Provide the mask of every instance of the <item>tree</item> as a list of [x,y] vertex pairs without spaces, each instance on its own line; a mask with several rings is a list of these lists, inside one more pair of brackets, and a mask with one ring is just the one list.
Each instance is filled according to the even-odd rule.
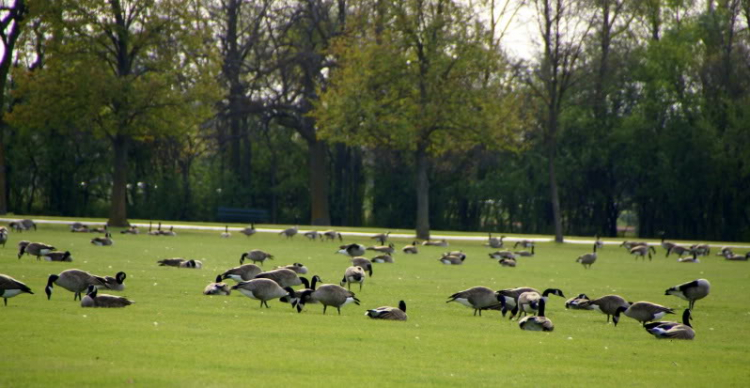
[[350,29],[332,48],[332,55],[338,58],[340,66],[333,75],[328,88],[320,91],[320,100],[312,113],[317,120],[321,133],[325,138],[352,144],[389,147],[410,152],[416,166],[415,188],[417,201],[416,230],[417,238],[430,239],[429,184],[430,157],[451,150],[465,150],[479,142],[491,146],[508,146],[513,143],[513,133],[518,127],[518,121],[514,114],[514,96],[505,83],[505,65],[498,52],[489,48],[483,27],[471,15],[468,9],[456,2],[445,0],[410,0],[396,3],[376,2],[374,9],[363,6],[354,18],[365,24]]

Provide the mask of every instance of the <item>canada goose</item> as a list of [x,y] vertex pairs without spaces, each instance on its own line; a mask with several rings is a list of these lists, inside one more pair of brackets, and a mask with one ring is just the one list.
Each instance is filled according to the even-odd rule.
[[597,310],[606,315],[607,315],[607,324],[610,320],[610,316],[614,316],[619,308],[627,309],[631,304],[623,298],[617,295],[605,295],[605,296],[586,302],[585,301],[580,304],[585,309]]
[[707,244],[695,244],[690,247],[689,252],[693,254],[704,256],[706,256],[710,254],[710,246]]
[[509,251],[495,251],[497,252],[489,253],[489,257],[492,259],[500,259],[504,258],[513,259],[515,260],[516,257],[514,253]]
[[165,259],[157,261],[160,267],[161,266],[165,266],[180,267],[181,263],[185,262],[185,259],[181,258],[172,258],[170,259]]
[[692,257],[684,257],[686,258],[681,257],[677,259],[677,262],[686,263],[700,263],[700,261],[697,257],[697,253],[693,252],[693,253]]
[[643,245],[639,245],[630,249],[630,254],[634,255],[636,259],[636,261],[639,256],[645,260],[645,256],[648,255],[649,260],[652,260],[652,252],[656,253],[655,249],[653,246]]
[[513,248],[515,249],[518,245],[521,245],[522,248],[530,248],[534,246],[535,245],[534,241],[530,240],[522,239],[524,240],[519,240],[515,243]]
[[243,264],[246,259],[252,261],[253,263],[260,262],[263,266],[263,262],[268,259],[273,259],[273,255],[272,255],[261,250],[256,249],[249,252],[244,253],[241,255],[240,264]]
[[352,244],[344,245],[340,246],[338,251],[334,252],[337,253],[344,254],[353,257],[357,256],[361,256],[365,254],[366,249],[363,245],[354,243]]
[[185,268],[200,269],[202,268],[202,262],[199,260],[190,259],[192,260],[189,260],[180,262],[178,266],[181,268]]
[[424,246],[434,246],[445,247],[449,246],[449,243],[445,240],[447,239],[442,239],[440,240],[429,240],[422,242],[423,247]]
[[597,248],[602,249],[604,248],[604,242],[600,240],[600,236],[597,234],[596,233],[594,244]]
[[83,224],[79,222],[76,222],[70,225],[70,231],[73,233],[89,233],[90,231],[87,225]]
[[667,241],[665,241],[665,233],[666,232],[662,231],[658,234],[661,236],[661,246],[666,252],[666,256],[668,256],[669,252],[670,249],[676,245],[675,243]]
[[18,258],[20,259],[24,252],[25,254],[25,249],[30,243],[31,242],[26,240],[22,240],[17,243],[18,251]]
[[539,293],[539,291],[533,288],[529,287],[520,287],[516,288],[510,289],[505,289],[497,291],[498,294],[504,298],[504,305],[507,307],[501,311],[503,316],[505,316],[507,311],[512,310],[517,306],[517,302],[518,298],[522,293],[531,291]]
[[517,263],[515,259],[505,258],[503,258],[498,261],[498,262],[501,266],[506,267],[516,267]]
[[591,300],[586,294],[581,293],[578,296],[568,299],[565,304],[565,309],[584,310],[592,310],[595,308],[590,304]]
[[676,254],[680,257],[682,256],[690,253],[690,249],[686,247],[679,245],[675,245],[668,249],[667,252],[666,257],[668,257],[671,253],[675,253]]
[[362,267],[354,266],[349,266],[345,271],[344,277],[340,283],[342,287],[346,284],[349,291],[351,287],[351,283],[359,283],[359,288],[361,292],[363,284],[365,280],[365,273]]
[[256,232],[256,228],[255,230],[254,224],[250,224],[252,225],[243,229],[239,232],[249,237],[255,234]]
[[293,271],[298,274],[307,274],[308,272],[308,268],[302,264],[300,263],[292,263],[294,264],[283,266],[277,267],[274,269],[288,269]]
[[25,230],[30,230],[32,227],[36,232],[37,228],[37,227],[35,222],[29,219],[22,219],[24,220],[13,221],[9,223],[9,226],[13,229],[18,232],[22,232]]
[[682,324],[675,322],[666,322],[662,321],[645,324],[644,327],[647,331],[658,339],[678,339],[691,340],[695,338],[695,333],[689,321],[692,319],[690,309],[685,309],[683,315]]
[[318,231],[312,230],[313,231],[308,231],[302,234],[310,240],[315,240],[320,236]]
[[465,255],[460,256],[456,256],[446,253],[444,253],[440,259],[437,259],[442,263],[448,265],[461,265],[465,259]]
[[69,251],[65,251],[67,252],[51,252],[43,256],[46,261],[68,262],[72,262],[74,260],[73,259]]
[[645,242],[635,242],[624,240],[620,245],[620,247],[624,247],[625,249],[629,251],[633,248],[637,246],[640,246],[649,245]]
[[130,227],[120,232],[122,234],[132,234],[136,235],[140,233],[138,227],[136,226],[130,226]]
[[704,298],[710,293],[710,282],[705,279],[699,279],[671,287],[665,291],[665,295],[673,295],[685,300],[689,301],[689,310],[693,309],[696,301]]
[[95,227],[88,230],[92,233],[108,233],[107,225],[102,226],[104,227]]
[[152,223],[150,220],[149,225],[149,229],[147,233],[149,235],[156,236],[160,236],[161,234],[161,222],[158,223],[158,229],[156,230],[152,230]]
[[338,237],[339,241],[343,241],[341,233],[338,232],[333,230],[328,230],[321,233],[326,238],[326,240],[334,240]]
[[351,259],[351,261],[353,266],[357,266],[361,267],[365,270],[367,271],[369,276],[372,277],[373,273],[373,267],[372,265],[373,263],[365,258],[361,257],[355,257]]
[[750,252],[749,252],[744,255],[744,256],[740,254],[730,254],[725,256],[726,261],[727,260],[734,261],[748,261],[750,258]]
[[257,275],[262,272],[261,268],[254,264],[245,264],[240,266],[232,268],[226,271],[221,275],[222,279],[231,279],[237,282],[252,280]]
[[323,314],[325,314],[328,306],[336,307],[339,315],[340,315],[340,308],[351,303],[360,304],[359,300],[354,293],[338,285],[332,284],[325,284],[314,290],[310,290],[310,289],[303,291],[299,297],[299,303],[297,303],[297,309],[300,313],[306,303],[319,302],[324,305]]
[[547,300],[549,295],[551,294],[564,297],[563,293],[560,289],[548,288],[541,295],[537,292],[533,291],[524,292],[519,295],[516,302],[516,306],[513,310],[513,315],[519,312],[525,316],[529,312],[538,310],[540,300]]
[[111,238],[111,234],[110,233],[106,233],[104,237],[96,237],[91,240],[91,244],[95,245],[96,246],[110,246],[114,244],[114,242]]
[[279,284],[282,288],[300,285],[304,283],[295,271],[283,268],[279,269],[260,273],[255,276],[255,279],[261,279],[259,278],[269,279]]
[[284,297],[294,298],[294,290],[290,287],[283,288],[274,281],[269,279],[261,278],[256,278],[251,280],[242,282],[237,284],[230,289],[235,290],[239,290],[244,295],[253,299],[260,300],[260,308],[264,305],[269,308],[267,301]]
[[163,231],[162,230],[161,235],[166,236],[176,236],[177,234],[178,233],[174,232],[173,226],[170,226],[169,230],[167,231]]
[[504,240],[505,236],[504,235],[499,238],[500,239],[493,237],[491,233],[489,233],[488,243],[484,245],[496,249],[503,248],[504,244],[503,238]]
[[371,309],[366,311],[365,315],[373,319],[394,320],[403,321],[407,321],[406,308],[406,304],[402,299],[399,303],[398,308],[387,306],[379,307],[375,309]]
[[76,269],[70,269],[64,271],[57,275],[53,274],[49,276],[45,292],[47,294],[48,300],[51,299],[53,287],[55,284],[69,291],[74,293],[74,300],[81,298],[81,293],[86,290],[89,286],[105,287],[106,281],[104,277],[93,275],[84,271]]
[[729,247],[723,246],[720,251],[716,253],[716,256],[727,256],[727,254],[733,254],[733,251],[731,247]]
[[653,321],[661,318],[667,314],[674,314],[673,309],[649,302],[642,301],[631,304],[628,308],[621,306],[616,309],[613,319],[615,326],[618,325],[620,313],[623,313],[627,316],[640,322],[645,325],[645,322]]
[[525,257],[532,257],[536,254],[535,253],[534,251],[535,247],[533,244],[531,247],[531,251],[518,251],[514,252],[515,255]]
[[[302,281],[304,289],[296,290],[292,299],[287,296],[280,298],[280,301],[284,303],[291,303],[292,307],[296,307],[297,303],[299,303],[300,298],[303,292],[307,290],[315,290],[318,283],[323,281],[318,275],[314,275],[309,283],[306,278],[302,277],[299,279]],[[317,303],[319,302],[310,300],[309,299],[308,303]]]
[[122,308],[130,305],[134,303],[126,298],[122,297],[105,294],[98,294],[98,290],[94,285],[88,286],[86,296],[81,299],[81,307],[108,308]]
[[0,295],[4,300],[4,305],[7,306],[7,299],[14,297],[22,293],[26,293],[33,294],[30,288],[23,283],[9,276],[4,274],[0,274]]
[[231,288],[226,284],[222,282],[222,276],[218,275],[215,280],[216,281],[207,285],[204,289],[203,294],[206,295],[215,295],[228,296],[231,292]]
[[522,318],[519,322],[519,326],[522,330],[533,331],[554,331],[554,325],[551,320],[550,320],[544,316],[546,303],[544,299],[540,299],[538,303],[538,312],[536,316],[530,316]]
[[582,255],[577,258],[576,262],[581,263],[584,267],[585,268],[589,269],[593,263],[597,260],[597,244],[594,244],[593,249],[593,253],[587,253]]
[[55,247],[47,244],[35,242],[28,243],[22,246],[19,241],[19,251],[18,258],[20,259],[24,252],[25,253],[38,257],[37,258],[38,261],[42,255],[43,256],[57,249]]
[[105,288],[116,291],[123,291],[125,288],[124,282],[127,276],[125,272],[121,271],[114,276],[116,277],[105,276]]
[[279,235],[283,235],[288,238],[291,238],[295,236],[298,232],[298,228],[299,227],[295,226],[294,227],[283,230],[279,233]]
[[402,252],[406,254],[417,254],[418,252],[418,245],[416,241],[413,241],[411,245],[407,245],[402,248]]
[[5,245],[8,239],[9,235],[8,229],[4,227],[0,227],[0,244],[2,244],[4,248],[5,246]]
[[394,260],[392,256],[385,254],[387,255],[381,255],[374,257],[370,260],[373,263],[394,263]]
[[370,237],[370,239],[376,239],[378,242],[379,240],[380,245],[385,245],[385,243],[388,239],[390,232],[389,230],[388,232],[384,233],[377,234],[373,236]]
[[225,225],[225,231],[219,236],[222,238],[229,238],[231,237],[231,233],[228,230],[228,225]]
[[393,242],[392,244],[391,242],[388,246],[383,245],[381,246],[373,246],[366,248],[366,250],[370,250],[382,253],[389,255],[392,255],[395,251]]
[[457,302],[467,307],[474,309],[474,316],[476,316],[478,311],[480,317],[482,310],[492,307],[498,307],[504,310],[505,304],[505,300],[500,293],[483,286],[472,287],[472,288],[455,293],[449,297],[449,300],[445,303]]

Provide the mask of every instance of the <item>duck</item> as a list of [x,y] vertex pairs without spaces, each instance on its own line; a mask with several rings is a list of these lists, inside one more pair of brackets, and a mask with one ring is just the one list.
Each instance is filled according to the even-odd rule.
[[104,237],[96,237],[91,240],[91,244],[95,245],[96,246],[110,246],[114,244],[114,242],[111,237],[111,233],[106,233]]
[[254,249],[249,252],[246,252],[241,255],[240,264],[243,264],[246,259],[251,261],[254,263],[260,262],[263,266],[264,261],[268,259],[273,260],[274,256],[268,253],[258,249]]
[[302,311],[306,303],[320,302],[323,306],[323,314],[325,314],[328,306],[336,307],[339,315],[341,314],[341,307],[353,303],[360,306],[360,301],[354,293],[338,285],[332,284],[325,284],[314,290],[308,289],[301,292],[299,296],[299,301],[296,306],[299,313]]
[[253,279],[257,275],[263,272],[261,268],[254,264],[244,264],[237,267],[232,268],[228,270],[221,274],[222,280],[231,279],[237,282],[248,281]]
[[346,269],[343,278],[340,283],[340,287],[346,285],[349,290],[351,289],[351,283],[359,283],[359,290],[361,291],[363,284],[365,280],[365,272],[363,268],[358,266],[351,266]]
[[658,339],[670,339],[693,340],[695,336],[695,332],[690,323],[691,317],[691,309],[685,309],[683,313],[682,324],[675,322],[661,322],[663,321],[648,323],[643,326],[648,332]]
[[227,284],[222,282],[222,276],[218,274],[214,282],[208,284],[204,289],[203,294],[206,295],[215,295],[228,296],[231,292],[231,288]]
[[86,296],[81,299],[81,307],[108,308],[123,308],[134,303],[134,302],[124,297],[116,296],[105,294],[98,294],[98,290],[95,285],[88,286]]
[[586,269],[590,269],[591,265],[597,260],[597,245],[596,242],[593,246],[593,253],[587,253],[580,256],[576,259],[576,262],[581,263]]
[[640,301],[632,304],[628,307],[621,306],[616,309],[613,319],[615,326],[618,324],[620,315],[622,313],[629,317],[638,321],[645,325],[646,322],[654,321],[663,317],[667,314],[674,314],[674,310],[670,308],[653,303],[644,301]]
[[705,279],[697,279],[692,281],[677,285],[669,288],[665,291],[665,295],[671,295],[676,296],[689,302],[689,309],[693,310],[696,301],[704,298],[710,294],[710,282]]
[[452,294],[445,303],[456,302],[474,310],[474,316],[478,315],[482,315],[481,311],[493,307],[498,307],[501,309],[505,309],[505,300],[500,293],[483,286],[477,286]]
[[406,307],[405,301],[401,300],[398,305],[398,308],[388,306],[384,306],[373,309],[367,310],[365,313],[365,315],[373,319],[375,319],[405,321],[407,320]]
[[251,280],[242,282],[237,284],[230,289],[237,290],[247,297],[261,301],[260,302],[260,307],[266,306],[268,308],[267,300],[278,299],[287,296],[291,299],[294,298],[295,291],[290,287],[283,288],[274,281],[269,279],[261,278],[256,278]]
[[89,286],[102,287],[106,287],[106,278],[92,274],[78,269],[69,269],[57,274],[51,274],[48,278],[47,287],[46,285],[45,291],[49,301],[51,298],[54,285],[57,285],[69,291],[74,293],[74,300],[81,298],[81,294],[88,289]]
[[4,300],[4,305],[7,306],[7,300],[23,293],[34,294],[28,286],[21,282],[8,275],[0,274],[0,295]]
[[546,303],[544,299],[540,299],[538,305],[538,312],[536,316],[528,316],[523,318],[518,322],[521,330],[534,331],[541,331],[550,332],[554,330],[554,325],[551,320],[545,317],[545,307]]
[[67,252],[51,252],[43,256],[43,257],[45,261],[66,262],[71,262],[74,260],[73,259],[70,252],[66,251]]
[[340,246],[338,251],[334,252],[337,253],[347,255],[353,257],[360,256],[364,256],[366,249],[364,245],[353,243],[352,244],[344,245]]

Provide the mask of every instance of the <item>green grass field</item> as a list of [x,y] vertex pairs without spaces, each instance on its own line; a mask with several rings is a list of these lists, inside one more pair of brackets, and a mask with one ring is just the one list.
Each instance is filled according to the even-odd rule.
[[[0,250],[0,271],[28,284],[36,294],[11,298],[7,307],[0,306],[0,320],[3,355],[0,359],[0,387],[87,386],[248,386],[526,386],[580,387],[585,386],[750,386],[750,264],[709,256],[699,264],[679,264],[660,249],[653,261],[637,262],[622,249],[607,245],[590,271],[573,261],[591,246],[539,244],[534,258],[520,258],[518,268],[503,268],[486,256],[490,250],[479,243],[451,243],[450,250],[463,250],[469,256],[463,266],[445,266],[436,261],[446,248],[422,247],[418,255],[395,254],[396,264],[374,264],[374,275],[357,294],[363,305],[345,305],[339,317],[334,309],[323,315],[321,305],[309,305],[301,315],[282,302],[269,301],[270,309],[259,308],[259,303],[235,292],[230,297],[202,296],[202,289],[222,271],[237,265],[242,252],[258,248],[276,255],[263,268],[302,262],[327,283],[338,283],[349,263],[346,256],[333,254],[339,243],[307,241],[302,235],[289,240],[273,234],[257,234],[249,239],[236,233],[229,239],[219,239],[219,232],[179,231],[177,237],[115,234],[113,247],[93,247],[89,242],[93,234],[71,234],[66,226],[40,225],[39,232],[12,233],[8,245]],[[556,324],[553,333],[525,332],[496,312],[485,312],[482,317],[472,316],[472,310],[456,303],[445,304],[448,295],[480,284],[495,289],[523,286],[561,288],[568,298],[584,292],[593,298],[614,292],[632,301],[647,300],[675,308],[680,313],[669,317],[679,321],[687,302],[664,294],[666,287],[702,277],[712,281],[711,295],[696,304],[693,325],[697,333],[694,341],[656,341],[637,322],[624,316],[616,329],[598,312],[565,310],[563,298],[551,296],[546,315]],[[43,293],[48,275],[73,267],[112,277],[120,269],[128,274],[125,293],[105,292],[129,297],[137,303],[124,309],[82,309],[71,293],[57,286],[49,302]],[[27,256],[16,260],[16,243],[22,239],[45,242],[72,253],[74,263],[49,263]],[[396,306],[400,298],[407,302],[408,322],[375,321],[364,316],[365,309],[386,305]],[[199,270],[157,267],[156,260],[171,257],[202,259],[205,268]],[[348,238],[344,242],[372,243],[368,238]],[[412,241],[394,240],[398,248]]]

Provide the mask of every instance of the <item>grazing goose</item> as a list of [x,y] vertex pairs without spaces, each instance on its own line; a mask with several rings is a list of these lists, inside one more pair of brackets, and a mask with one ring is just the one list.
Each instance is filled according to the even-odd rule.
[[379,246],[373,246],[366,248],[366,250],[370,250],[382,253],[389,255],[392,255],[395,251],[393,243],[391,243],[387,246],[383,246],[385,245]]
[[519,322],[519,326],[522,330],[533,331],[554,331],[554,325],[551,320],[550,320],[544,316],[546,302],[542,298],[538,303],[538,312],[536,316],[530,316],[522,318]]
[[597,260],[597,244],[594,244],[593,249],[593,253],[589,253],[582,255],[577,258],[576,262],[580,263],[585,267],[583,268],[589,269],[593,263]]
[[96,237],[91,240],[91,244],[95,245],[96,246],[110,246],[114,244],[114,242],[111,237],[111,233],[106,233],[104,237]]
[[518,240],[514,245],[514,249],[519,245],[521,245],[522,248],[530,248],[534,246],[535,244],[533,240],[530,240],[525,239],[521,240]]
[[8,239],[9,235],[8,229],[4,227],[0,227],[0,244],[2,244],[4,248],[5,246],[5,245]]
[[115,296],[106,294],[98,294],[98,290],[96,286],[90,285],[87,289],[86,296],[81,299],[81,307],[108,308],[122,308],[133,304],[134,302],[124,297]]
[[70,262],[74,261],[69,251],[65,251],[67,252],[51,252],[43,256],[46,261],[66,262]]
[[511,313],[515,316],[519,312],[525,316],[528,313],[537,311],[541,300],[547,300],[549,295],[551,294],[564,297],[563,293],[560,289],[548,288],[540,295],[538,292],[532,291],[521,293],[518,297],[516,306]]
[[304,235],[304,236],[313,241],[320,237],[320,235],[318,231],[312,230],[313,231],[308,231],[302,234]]
[[387,306],[379,307],[375,309],[371,309],[366,311],[365,315],[373,319],[394,320],[403,321],[407,321],[406,308],[406,304],[402,299],[399,303],[398,308]]
[[243,264],[246,259],[251,261],[254,263],[260,262],[263,266],[263,262],[268,259],[273,259],[273,255],[272,255],[261,250],[256,249],[249,252],[244,253],[241,255],[240,264]]
[[55,247],[47,244],[37,242],[33,242],[22,245],[23,241],[19,243],[19,251],[18,258],[20,259],[24,253],[38,257],[37,260],[40,260],[40,257],[49,253],[55,250]]
[[7,306],[7,299],[14,297],[22,293],[26,293],[33,294],[30,288],[23,283],[9,276],[4,274],[0,274],[0,295],[4,300],[4,305]]
[[365,270],[367,271],[369,276],[372,277],[373,273],[373,269],[372,262],[362,257],[355,257],[351,259],[351,261],[353,266],[357,266],[361,267]]
[[465,255],[455,256],[449,253],[444,253],[440,259],[437,259],[442,263],[448,265],[461,265],[465,259],[466,257]]
[[180,267],[181,263],[185,262],[185,259],[181,258],[171,258],[169,259],[165,259],[157,261],[160,267],[161,266],[165,266]]
[[620,247],[624,247],[625,249],[629,251],[633,248],[637,246],[640,246],[649,245],[645,242],[635,242],[624,240],[620,245]]
[[750,260],[750,252],[749,252],[744,255],[738,254],[729,254],[725,256],[726,261],[727,260],[734,261],[748,261],[749,258]]
[[533,244],[531,247],[531,251],[518,251],[514,252],[515,255],[523,257],[532,257],[535,255],[535,251],[534,253],[535,246]]
[[202,262],[199,260],[195,260],[191,259],[191,260],[184,261],[179,263],[179,267],[182,268],[201,269],[202,267]]
[[497,249],[503,248],[504,244],[504,240],[505,236],[504,235],[499,238],[492,237],[492,233],[488,233],[489,236],[488,243],[484,245],[492,248]]
[[285,229],[280,232],[279,235],[283,235],[287,238],[291,238],[295,236],[298,232],[298,228],[297,226],[293,226],[295,227]]
[[509,289],[505,289],[497,291],[499,295],[503,296],[506,309],[501,310],[503,316],[505,316],[507,311],[512,310],[517,306],[517,302],[518,298],[522,293],[531,291],[539,293],[539,291],[533,288],[529,287],[519,287],[517,288]]
[[423,247],[424,246],[434,246],[445,247],[449,246],[449,243],[445,240],[447,239],[442,239],[440,240],[429,240],[422,242]]
[[634,255],[636,259],[636,261],[639,256],[645,260],[645,257],[647,254],[650,261],[652,260],[652,252],[656,253],[655,249],[653,246],[643,245],[639,245],[630,249],[630,254]]
[[126,278],[126,272],[120,271],[114,276],[116,277],[105,276],[105,288],[116,291],[123,291],[125,288],[124,282]]
[[318,302],[324,305],[323,314],[325,314],[328,306],[336,307],[339,315],[340,315],[340,308],[351,303],[360,304],[359,300],[354,293],[338,285],[332,284],[325,284],[314,290],[310,290],[310,289],[303,291],[299,297],[299,303],[297,303],[297,308],[298,312],[302,311],[306,303]]
[[362,267],[356,266],[351,266],[346,269],[343,278],[340,283],[342,287],[346,284],[350,291],[352,283],[359,283],[359,290],[361,291],[363,284],[365,280],[365,273]]
[[662,321],[645,324],[644,327],[647,331],[658,339],[678,339],[691,340],[695,338],[695,333],[690,323],[692,318],[690,309],[685,309],[683,313],[683,323],[681,324],[676,322]]
[[131,234],[136,235],[140,233],[138,227],[136,226],[130,226],[129,228],[121,231],[120,233],[123,234]]
[[35,222],[29,219],[22,219],[24,220],[13,221],[9,223],[9,226],[13,229],[18,232],[21,232],[25,230],[30,230],[32,227],[35,231],[37,230],[37,226]]
[[710,284],[708,280],[704,279],[699,279],[684,283],[670,288],[665,291],[665,295],[673,295],[685,300],[689,301],[689,310],[693,309],[696,301],[704,298],[710,293]]
[[225,231],[219,236],[222,238],[230,238],[231,236],[231,234],[228,229],[228,225],[225,225]]
[[666,232],[662,231],[658,234],[661,236],[661,246],[666,252],[666,256],[668,256],[669,252],[670,249],[676,245],[675,243],[671,242],[665,240],[665,233]]
[[594,308],[590,303],[591,301],[589,297],[585,294],[582,293],[577,296],[566,301],[565,306],[566,309],[583,310],[593,310]]
[[341,233],[338,232],[333,230],[329,230],[322,232],[322,234],[326,239],[327,240],[335,240],[337,237],[339,241],[343,241]]
[[642,301],[631,304],[628,308],[621,306],[616,309],[613,319],[615,326],[617,325],[619,321],[620,313],[623,313],[627,316],[640,322],[645,325],[646,322],[653,321],[661,318],[668,314],[674,314],[673,309],[649,302]]
[[282,288],[300,285],[303,284],[302,280],[297,274],[297,273],[291,270],[283,268],[284,269],[279,269],[261,273],[255,276],[255,279],[269,279],[279,284]]
[[53,285],[57,285],[69,291],[74,293],[74,300],[81,298],[81,293],[86,290],[89,286],[102,287],[106,287],[106,281],[104,277],[93,275],[84,271],[76,269],[70,269],[64,271],[57,275],[53,274],[49,276],[45,292],[47,294],[48,300],[51,299],[53,289]]
[[695,244],[690,247],[689,252],[696,255],[706,256],[710,254],[710,246],[707,244]]
[[255,230],[254,224],[250,224],[252,225],[243,229],[239,232],[249,237],[255,234],[256,232],[256,228]]
[[[292,307],[296,307],[297,303],[299,303],[300,298],[303,292],[307,290],[311,290],[313,291],[316,289],[317,283],[322,282],[321,278],[317,275],[314,275],[311,280],[311,284],[305,277],[300,278],[303,284],[304,289],[297,290],[292,298],[286,297],[279,298],[282,303],[291,303]],[[308,303],[317,303],[319,302],[310,300]]]
[[348,255],[352,257],[359,256],[364,256],[366,249],[363,245],[354,243],[352,244],[344,245],[340,246],[338,251],[334,252],[337,253]]
[[230,286],[222,282],[222,276],[218,275],[214,282],[207,285],[204,289],[203,294],[206,295],[215,295],[226,296],[230,295],[231,291]]
[[385,254],[386,255],[381,255],[374,257],[370,260],[373,263],[394,263],[394,260],[392,256]]
[[402,248],[402,252],[406,254],[417,254],[418,252],[418,245],[416,241],[413,241],[411,245],[407,245]]
[[587,303],[582,301],[581,305],[584,309],[597,310],[606,315],[607,315],[607,324],[610,320],[610,316],[614,316],[619,308],[627,309],[631,304],[623,298],[617,295],[608,295],[592,300]]
[[676,254],[680,257],[684,255],[689,254],[691,253],[689,248],[683,246],[677,245],[672,246],[667,252],[666,257],[668,257],[671,253],[675,253]]
[[269,279],[261,278],[256,278],[251,280],[242,282],[232,287],[232,290],[239,290],[244,295],[253,299],[260,300],[260,308],[264,305],[269,308],[267,301],[284,297],[294,298],[295,291],[291,287],[283,288],[274,281]]
[[293,263],[293,264],[274,268],[277,269],[286,269],[291,270],[298,274],[307,274],[308,272],[308,268],[302,264],[300,263]]
[[492,307],[498,307],[501,309],[505,309],[505,300],[501,294],[486,287],[478,286],[455,293],[449,297],[449,300],[445,303],[457,302],[474,310],[474,316],[476,316],[478,311],[480,317],[482,310]]
[[515,259],[505,258],[503,258],[498,261],[498,262],[501,266],[506,267],[516,267],[517,263]]
[[377,234],[373,236],[370,237],[370,239],[374,239],[378,241],[380,244],[381,245],[385,245],[385,243],[388,239],[390,232],[389,230],[388,232],[384,233]]
[[497,252],[489,253],[489,257],[492,259],[500,259],[504,258],[511,259],[516,259],[516,257],[514,253],[509,251],[495,251]]
[[231,279],[237,282],[248,281],[254,279],[256,275],[260,274],[262,272],[261,268],[253,264],[245,264],[240,266],[232,268],[226,271],[221,275],[222,279]]

